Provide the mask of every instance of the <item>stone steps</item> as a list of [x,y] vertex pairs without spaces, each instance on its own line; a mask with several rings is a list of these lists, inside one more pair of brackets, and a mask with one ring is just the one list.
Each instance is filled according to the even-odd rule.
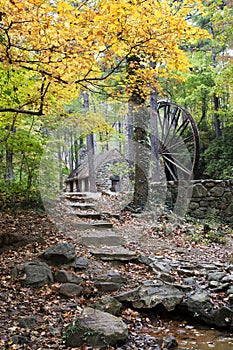
[[88,232],[80,237],[80,239],[81,243],[88,247],[93,247],[117,246],[121,246],[123,242],[122,241],[121,237],[115,232],[110,230],[102,231],[104,230],[99,231],[95,230],[94,231]]
[[98,193],[86,192],[64,192],[62,196],[69,199],[70,198],[89,198],[96,199],[96,200],[100,198],[101,196],[101,194],[97,192]]
[[75,224],[75,227],[80,230],[88,230],[92,229],[99,230],[111,229],[113,226],[113,224],[112,223],[103,221],[104,222],[99,221],[99,222],[90,223],[82,222]]
[[137,259],[138,257],[136,253],[127,249],[122,246],[101,246],[103,247],[98,247],[90,249],[89,250],[92,255],[104,261],[129,261]]
[[93,203],[93,198],[91,197],[74,197],[76,196],[68,197],[70,196],[64,198],[67,199],[69,202],[74,203]]
[[73,208],[83,210],[91,209],[94,210],[96,206],[95,205],[94,203],[89,203],[83,202],[85,203],[74,202],[76,203],[67,203],[66,205]]
[[85,212],[73,212],[72,215],[76,216],[83,219],[84,219],[101,220],[102,219],[102,215],[101,213]]
[[113,231],[113,224],[107,221],[111,218],[119,219],[121,215],[107,212],[95,212],[96,203],[100,198],[101,194],[95,193],[87,193],[73,192],[71,193],[66,193],[62,196],[68,201],[67,206],[73,209],[72,215],[84,220],[89,219],[93,220],[93,222],[82,222],[74,224],[75,229],[73,233],[81,244],[85,245],[91,254],[97,258],[106,261],[123,261],[125,262],[134,260],[138,257],[134,252],[127,249],[123,246],[124,242],[120,235],[115,231]]
[[87,219],[98,220],[96,221],[101,220],[101,213],[97,212],[95,203],[94,203],[101,195],[100,193],[80,192],[66,192],[63,196],[66,200],[65,206],[69,207],[75,210],[70,214],[80,218]]

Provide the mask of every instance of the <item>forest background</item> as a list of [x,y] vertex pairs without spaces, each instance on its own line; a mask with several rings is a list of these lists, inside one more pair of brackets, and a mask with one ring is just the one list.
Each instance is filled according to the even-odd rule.
[[[40,205],[39,182],[39,171],[41,158],[50,134],[62,124],[68,131],[59,138],[62,158],[62,172],[65,178],[78,164],[81,150],[86,147],[87,135],[95,134],[95,139],[104,150],[112,139],[123,145],[124,133],[121,127],[128,118],[127,103],[135,94],[144,103],[149,103],[150,92],[156,92],[158,99],[167,99],[177,103],[186,108],[194,118],[200,131],[201,149],[198,178],[209,178],[220,179],[233,178],[233,121],[232,117],[233,103],[233,33],[232,0],[196,1],[189,0],[171,1],[99,0],[93,1],[1,0],[0,9],[0,156],[1,164],[0,173],[1,207],[18,203]],[[85,103],[85,96],[88,96],[88,107]]]

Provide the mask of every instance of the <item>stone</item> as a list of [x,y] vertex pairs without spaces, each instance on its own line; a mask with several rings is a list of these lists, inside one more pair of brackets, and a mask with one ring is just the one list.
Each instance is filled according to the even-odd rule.
[[227,291],[227,295],[233,294],[233,286],[230,286]]
[[120,236],[116,233],[113,231],[108,230],[102,231],[94,230],[94,231],[86,233],[85,235],[80,238],[82,244],[86,245],[87,246],[93,246],[95,247],[100,246],[121,246],[122,244],[122,240]]
[[212,290],[212,291],[217,293],[222,292],[228,291],[226,290],[229,288],[229,284],[228,282],[226,283],[220,283],[217,287]]
[[118,294],[114,295],[114,296],[118,301],[123,302],[132,302],[137,299],[139,291],[139,288],[136,288],[128,291],[122,292]]
[[206,188],[201,184],[197,184],[199,183],[195,184],[194,184],[193,188],[192,197],[195,198],[197,197],[204,198],[206,197],[208,192]]
[[139,255],[138,261],[143,264],[150,266],[151,264],[155,262],[155,259],[145,255],[141,255],[140,257]]
[[215,272],[209,272],[208,275],[208,280],[211,281],[220,281],[222,280],[225,275],[226,277],[226,272],[221,271],[217,271]]
[[175,337],[171,335],[163,339],[163,349],[174,349],[178,347],[178,343],[175,338]]
[[79,231],[95,229],[96,230],[111,229],[113,226],[113,224],[109,222],[103,222],[99,221],[101,222],[96,222],[91,224],[91,223],[82,222],[75,224],[75,228]]
[[207,270],[212,270],[212,273],[216,268],[216,266],[212,264],[202,263],[198,265],[198,269],[199,268]]
[[47,260],[52,264],[58,265],[68,263],[74,260],[76,256],[75,252],[75,248],[73,244],[72,243],[62,242],[48,248],[42,255],[43,258]]
[[125,248],[121,246],[113,246],[111,247],[104,247],[92,249],[90,249],[90,253],[96,257],[102,259],[100,260],[109,261],[129,261],[137,259],[137,255],[136,253]]
[[94,348],[102,347],[105,348],[109,346],[114,346],[123,343],[127,340],[128,336],[128,329],[126,324],[121,319],[109,313],[88,307],[83,310],[82,316],[74,323],[69,326],[66,330],[64,335],[65,337],[65,342],[67,347],[79,347],[85,344]]
[[138,308],[153,308],[159,305],[163,305],[167,311],[173,311],[175,308],[181,301],[184,296],[184,293],[178,289],[171,285],[152,285],[154,286],[145,287],[147,286],[142,286],[139,291],[139,299],[132,302],[133,307]]
[[79,284],[83,282],[83,279],[77,275],[73,273],[71,273],[65,270],[60,270],[56,272],[55,276],[55,280],[60,283],[64,283],[69,282]]
[[232,330],[233,328],[233,310],[229,308],[224,306],[216,310],[213,310],[201,317],[207,323],[214,326],[221,328],[226,328]]
[[194,210],[192,213],[193,216],[200,219],[204,219],[206,215],[206,209],[205,211],[201,210],[201,208]]
[[121,288],[121,284],[112,282],[98,282],[98,281],[94,283],[95,287],[100,291],[98,292],[110,292],[115,291]]
[[193,202],[191,201],[189,205],[189,209],[194,210],[199,208],[199,203],[195,202]]
[[15,344],[20,345],[28,343],[29,339],[25,336],[19,335],[13,335],[11,338],[11,339],[14,345]]
[[40,287],[46,284],[53,283],[53,277],[52,272],[48,265],[46,263],[37,261],[25,263],[23,270],[26,275],[24,282],[25,285],[29,285],[35,287]]
[[195,271],[183,268],[179,268],[178,267],[177,272],[180,276],[190,277],[194,275],[195,275]]
[[157,261],[155,262],[154,262],[150,265],[154,271],[158,272],[162,272],[168,274],[171,272],[171,268],[168,263],[161,261]]
[[183,279],[183,282],[188,285],[192,286],[196,284],[196,280],[192,277],[187,277]]
[[0,238],[0,251],[4,251],[5,250],[1,248],[13,246],[18,247],[23,246],[30,242],[30,239],[27,237],[17,233],[12,233],[12,232],[10,233],[1,233]]
[[209,295],[207,291],[198,291],[191,295],[190,295],[188,299],[184,302],[187,307],[188,311],[192,313],[193,315],[197,313],[197,314],[203,309],[207,306],[209,309],[210,305],[210,299]]
[[106,296],[99,300],[94,303],[94,308],[95,308],[102,311],[107,312],[113,315],[119,315],[122,307],[122,303],[120,303],[116,298],[106,295],[108,296]]
[[175,282],[175,276],[174,278],[171,274],[160,272],[159,272],[157,277],[161,279],[161,280],[166,282],[171,283]]
[[210,195],[216,197],[221,198],[224,192],[224,187],[219,186],[215,186],[217,187],[214,187],[209,191]]
[[125,282],[125,278],[122,277],[119,273],[119,272],[113,270],[108,272],[105,274],[101,274],[97,276],[97,280],[95,283],[96,289],[97,287],[99,291],[105,292],[118,290]]
[[211,280],[213,281],[210,281],[209,285],[211,288],[215,288],[219,286],[219,282],[215,280]]
[[81,295],[83,290],[82,286],[80,286],[74,283],[65,283],[61,285],[59,292],[62,295],[66,297],[80,296]]
[[83,257],[77,257],[75,260],[75,264],[74,266],[78,269],[86,269],[88,267],[89,261],[87,258]]
[[33,317],[28,317],[22,318],[18,321],[19,327],[24,328],[33,329],[37,327],[37,322],[36,318],[32,316]]
[[97,276],[97,280],[102,281],[109,281],[121,284],[123,284],[127,281],[126,280],[119,272],[114,270],[110,270],[110,271],[104,274],[100,274]]
[[233,310],[225,306],[217,309],[211,304],[210,300],[210,296],[207,291],[203,290],[196,292],[187,299],[182,302],[181,307],[182,312],[187,312],[191,315],[196,317],[200,321],[204,321],[207,325],[215,326],[220,328],[233,329]]
[[228,283],[226,282],[233,284],[233,274],[229,275],[227,275],[223,277],[222,282],[224,283]]
[[121,293],[115,296],[119,301],[123,302],[131,302],[133,307],[139,309],[150,309],[162,304],[167,311],[172,311],[175,309],[176,305],[180,304],[185,294],[173,285],[168,285],[164,284],[160,281],[157,283],[148,283],[136,289],[126,292]]
[[213,188],[215,185],[214,180],[212,181],[210,180],[208,181],[209,180],[205,181],[205,187],[208,188]]
[[208,202],[205,200],[201,200],[200,203],[200,207],[207,207],[208,206]]

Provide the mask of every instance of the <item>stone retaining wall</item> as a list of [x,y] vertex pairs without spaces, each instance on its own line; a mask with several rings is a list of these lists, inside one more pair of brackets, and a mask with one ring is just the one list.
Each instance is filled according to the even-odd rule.
[[[233,179],[229,180],[215,180],[207,179],[205,180],[195,180],[191,181],[191,186],[193,186],[192,197],[189,204],[188,214],[193,217],[200,219],[208,218],[219,219],[224,221],[233,223]],[[168,189],[168,194],[170,194],[170,199],[175,198],[177,191],[177,183],[173,182],[169,182],[167,187]]]

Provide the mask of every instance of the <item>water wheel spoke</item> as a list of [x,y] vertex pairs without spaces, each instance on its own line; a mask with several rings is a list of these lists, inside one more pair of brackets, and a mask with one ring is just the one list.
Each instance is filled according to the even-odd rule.
[[[177,132],[173,132],[175,131],[178,124],[178,120],[180,116],[180,110],[179,112],[177,108],[174,113],[173,116],[166,132],[166,134],[163,140],[164,144],[165,142],[165,145],[167,140],[171,129],[173,128],[173,131],[172,135],[175,135],[176,133]],[[176,116],[177,111],[178,111],[178,115]],[[174,123],[175,120],[175,125]],[[170,141],[170,138],[169,139]]]
[[159,124],[160,124],[161,132],[161,139],[165,138],[164,137],[164,130],[165,124],[167,121],[165,117],[164,119],[164,115],[162,120],[162,116],[160,114],[160,110],[158,110]]
[[164,159],[168,161],[167,162],[171,163],[172,164],[176,167],[180,169],[183,172],[189,175],[190,173],[190,169],[184,166],[183,162],[182,164],[177,158],[175,162],[173,159],[173,158],[168,157],[165,155],[164,154]]
[[181,137],[189,125],[189,120],[187,119],[185,119],[179,126],[177,130],[177,135],[178,133]]
[[173,166],[170,166],[170,162],[168,160],[168,163],[165,159],[165,166],[169,172],[169,173],[174,181],[179,179],[177,179],[177,174],[175,174],[175,172],[173,170]]
[[181,125],[176,129],[175,127],[173,130],[173,132],[170,138],[169,139],[169,144],[172,144],[174,139],[177,138],[177,134],[179,138],[179,139],[187,128],[189,123],[188,120],[184,120],[186,121],[183,121]]
[[175,149],[183,145],[183,144],[187,145],[190,141],[193,141],[193,135],[190,135],[184,139],[179,140],[178,142],[166,145],[169,150],[170,151]]

